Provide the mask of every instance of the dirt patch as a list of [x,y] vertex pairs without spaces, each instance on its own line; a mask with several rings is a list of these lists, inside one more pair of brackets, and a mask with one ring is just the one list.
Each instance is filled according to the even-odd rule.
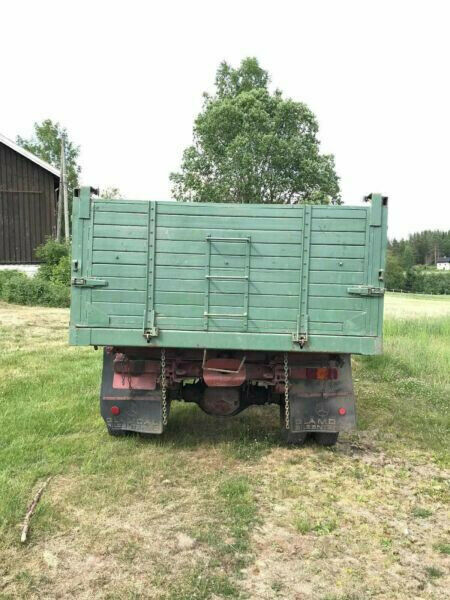
[[449,524],[446,497],[449,473],[429,464],[426,456],[415,455],[411,458],[392,459],[380,451],[361,451],[361,443],[354,454],[343,444],[334,452],[319,452],[313,447],[293,451],[277,450],[263,460],[264,486],[261,499],[265,523],[255,532],[253,539],[255,563],[244,572],[243,586],[249,597],[262,599],[283,598],[287,600],[342,598],[383,598],[387,599],[446,598],[450,584],[448,556],[435,549],[447,534]]

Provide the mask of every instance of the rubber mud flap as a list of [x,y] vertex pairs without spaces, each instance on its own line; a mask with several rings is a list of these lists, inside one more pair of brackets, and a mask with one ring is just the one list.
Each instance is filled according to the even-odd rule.
[[126,431],[153,434],[162,434],[164,429],[163,424],[161,394],[159,390],[128,389],[117,389],[112,387],[114,374],[113,365],[113,357],[105,350],[103,356],[103,368],[100,401],[101,414],[109,430],[113,432]]
[[356,424],[355,402],[353,397],[347,398],[332,398],[326,399],[319,397],[300,397],[294,398],[290,397],[290,428],[292,433],[305,432],[313,432],[317,431],[330,432],[349,431],[354,429]]
[[[161,434],[163,430],[161,402],[147,399],[107,400],[101,399],[101,413],[108,428],[112,430],[126,431],[155,434]],[[112,409],[114,407],[114,412],[119,414],[113,414]]]

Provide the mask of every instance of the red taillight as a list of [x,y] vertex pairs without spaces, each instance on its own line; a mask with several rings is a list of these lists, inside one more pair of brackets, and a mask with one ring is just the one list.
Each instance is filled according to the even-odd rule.
[[306,379],[310,379],[325,380],[332,379],[334,380],[338,378],[338,368],[319,367],[321,368],[306,368]]
[[120,409],[119,407],[114,405],[114,406],[111,407],[111,413],[115,416],[120,414]]
[[344,407],[340,407],[338,410],[339,415],[344,416],[346,413],[347,412],[345,408]]

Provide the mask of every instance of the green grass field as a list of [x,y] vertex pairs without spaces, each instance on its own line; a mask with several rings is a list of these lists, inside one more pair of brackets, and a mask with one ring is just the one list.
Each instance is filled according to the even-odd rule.
[[[378,357],[354,357],[354,374],[358,400],[358,432],[343,437],[333,450],[311,444],[290,450],[280,443],[276,407],[255,407],[228,421],[207,417],[195,406],[175,404],[166,434],[161,439],[109,438],[97,409],[102,354],[89,348],[72,348],[67,345],[67,310],[0,305],[0,348],[1,356],[0,405],[2,424],[0,439],[0,598],[71,598],[193,600],[229,598],[338,600],[448,598],[450,548],[449,511],[450,298],[386,295],[385,353]],[[50,475],[51,479],[33,518],[27,545],[19,545],[21,523],[29,502],[40,483]]]

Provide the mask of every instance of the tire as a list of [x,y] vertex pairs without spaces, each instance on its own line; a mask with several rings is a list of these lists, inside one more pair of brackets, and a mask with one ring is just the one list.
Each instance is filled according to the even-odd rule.
[[315,440],[319,445],[324,446],[334,446],[337,442],[339,434],[338,432],[316,432],[314,435]]
[[130,434],[130,432],[125,430],[119,429],[114,429],[107,426],[107,428],[108,434],[114,437],[123,437]]
[[289,429],[290,430],[286,429],[285,422],[285,413],[284,404],[280,404],[280,414],[281,436],[283,441],[286,445],[293,446],[300,446],[304,444],[308,436],[308,432],[293,432]]

